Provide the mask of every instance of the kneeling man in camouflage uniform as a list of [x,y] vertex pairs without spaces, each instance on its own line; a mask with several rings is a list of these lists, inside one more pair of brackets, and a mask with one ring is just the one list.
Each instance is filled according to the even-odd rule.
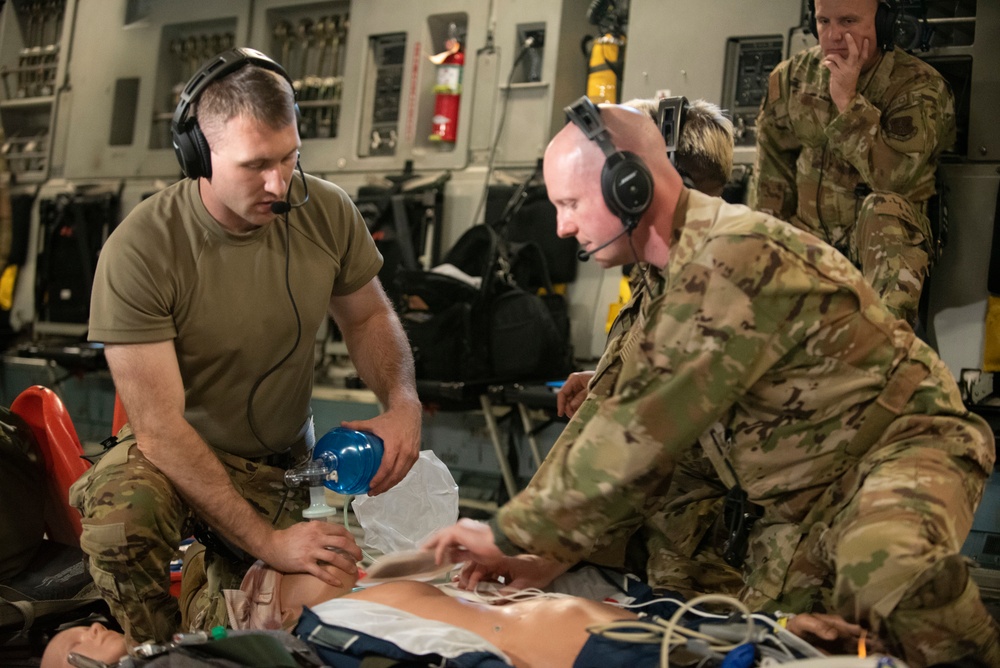
[[741,598],[755,609],[833,614],[861,626],[914,667],[962,659],[1000,667],[997,625],[986,611],[960,551],[995,459],[993,434],[984,421],[966,411],[950,371],[904,322],[892,316],[852,262],[813,235],[767,215],[686,189],[669,161],[657,129],[642,116],[624,107],[589,108],[582,99],[570,109],[572,122],[553,139],[544,156],[546,185],[557,210],[559,235],[575,237],[604,267],[646,261],[663,270],[663,292],[644,303],[636,336],[609,396],[579,409],[528,487],[502,508],[488,527],[461,523],[439,533],[426,547],[440,552],[462,549],[466,583],[502,573],[515,583],[541,584],[590,551],[599,538],[637,515],[652,516],[660,510],[676,467],[691,448],[702,448],[727,486],[739,486],[763,511],[749,535]]

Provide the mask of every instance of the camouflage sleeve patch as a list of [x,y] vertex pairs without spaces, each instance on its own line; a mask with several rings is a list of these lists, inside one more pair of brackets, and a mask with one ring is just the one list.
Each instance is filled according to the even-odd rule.
[[826,129],[830,147],[838,157],[853,166],[872,189],[903,193],[908,192],[914,184],[933,180],[932,176],[941,147],[939,141],[941,135],[937,123],[941,100],[937,89],[910,90],[896,99],[890,107],[881,111],[862,95],[858,95],[850,107],[833,119]]
[[767,97],[764,102],[775,102],[780,101],[782,96],[781,91],[780,74],[777,70],[772,72],[769,78]]
[[925,160],[929,160],[940,151],[939,140],[940,134],[937,129],[936,118],[937,110],[927,105],[922,96],[908,95],[884,113],[882,126],[885,142],[901,153],[922,153]]
[[911,116],[904,116],[903,117],[891,118],[887,123],[885,129],[888,136],[898,141],[907,141],[916,135],[917,129]]
[[757,187],[755,193],[755,200],[753,206],[755,209],[776,217],[781,217],[784,203],[790,186],[786,183],[779,180],[774,179],[760,182]]

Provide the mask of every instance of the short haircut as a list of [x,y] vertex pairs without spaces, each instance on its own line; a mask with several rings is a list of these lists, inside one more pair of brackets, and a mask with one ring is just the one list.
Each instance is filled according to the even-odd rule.
[[[675,158],[677,165],[693,179],[700,190],[710,190],[703,181],[711,181],[713,185],[720,188],[728,182],[733,169],[734,125],[717,105],[702,99],[696,99],[688,103],[683,129],[677,146]],[[636,98],[623,103],[648,115],[653,121],[658,123],[659,100],[648,98]]]
[[733,167],[734,127],[732,121],[724,115],[721,109],[716,105],[701,99],[690,101],[685,117],[685,123],[678,142],[676,160],[698,168],[707,178],[718,181],[722,185],[729,181]]
[[636,109],[646,114],[656,123],[658,123],[658,118],[659,100],[652,98],[634,98],[623,103],[624,106],[628,106]]
[[209,141],[220,131],[225,123],[235,117],[242,116],[256,121],[276,130],[286,127],[296,122],[294,91],[286,79],[279,74],[264,68],[247,64],[206,87],[199,97],[195,111],[199,126]]

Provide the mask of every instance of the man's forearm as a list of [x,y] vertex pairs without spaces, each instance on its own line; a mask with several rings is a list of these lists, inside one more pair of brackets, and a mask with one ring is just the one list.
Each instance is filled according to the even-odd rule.
[[488,521],[488,525],[493,533],[495,543],[499,550],[508,556],[517,556],[528,553],[528,550],[516,544],[506,535],[495,516]]
[[[885,190],[907,195],[917,182],[933,182],[931,162],[939,152],[937,137],[943,130],[933,125],[925,123],[925,119],[940,116],[944,113],[928,101],[923,108],[914,106],[895,113],[880,110],[862,95],[854,97],[851,106],[833,119],[825,129],[832,155],[850,164],[858,171],[862,180],[874,190]],[[931,88],[923,97],[929,100],[938,92]],[[890,128],[896,129],[901,135],[894,135]]]
[[168,444],[154,436],[145,439],[137,437],[137,445],[143,453],[173,484],[177,491],[206,523],[240,548],[258,557],[263,544],[271,530],[269,524],[236,490],[222,464],[193,428],[185,422]]
[[345,340],[352,360],[361,378],[387,409],[408,403],[419,407],[419,400],[416,393],[413,360],[408,341],[398,319],[392,311],[386,311],[370,318],[354,332],[344,332]]

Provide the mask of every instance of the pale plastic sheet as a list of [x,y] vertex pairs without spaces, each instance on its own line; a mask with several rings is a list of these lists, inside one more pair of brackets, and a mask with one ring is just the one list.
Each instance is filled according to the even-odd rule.
[[513,665],[510,659],[496,647],[477,634],[446,623],[424,619],[403,611],[374,602],[340,598],[322,603],[312,608],[322,621],[329,624],[364,633],[390,642],[407,651],[417,654],[437,654],[447,658],[454,658],[466,653],[486,651],[502,658],[508,665]]
[[446,465],[430,450],[422,450],[412,468],[399,483],[384,493],[373,497],[363,494],[356,496],[350,505],[364,531],[364,545],[385,554],[415,549],[433,533],[456,522],[458,518],[458,486]]

